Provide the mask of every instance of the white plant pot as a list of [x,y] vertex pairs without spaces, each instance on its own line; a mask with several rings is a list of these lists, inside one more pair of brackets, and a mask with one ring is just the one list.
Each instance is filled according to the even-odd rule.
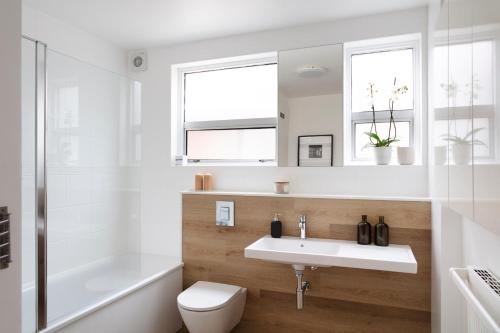
[[375,161],[377,165],[386,165],[390,163],[392,155],[392,147],[374,147],[374,151]]
[[398,163],[401,165],[410,165],[414,164],[415,159],[415,155],[414,148],[412,147],[398,147],[397,150]]
[[455,164],[458,165],[469,165],[472,159],[472,145],[470,144],[456,144],[452,146],[453,159]]
[[434,147],[434,164],[437,165],[442,165],[446,164],[447,158],[447,146],[438,146]]

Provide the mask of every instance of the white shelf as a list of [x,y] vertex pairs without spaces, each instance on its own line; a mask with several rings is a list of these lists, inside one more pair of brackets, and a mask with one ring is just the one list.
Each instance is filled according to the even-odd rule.
[[278,194],[271,192],[250,192],[228,191],[201,191],[187,190],[180,192],[183,194],[198,195],[243,196],[277,197],[292,198],[306,198],[329,199],[363,200],[373,200],[396,201],[430,202],[432,199],[425,197],[390,196],[368,196],[346,195],[315,194],[292,193],[286,194]]

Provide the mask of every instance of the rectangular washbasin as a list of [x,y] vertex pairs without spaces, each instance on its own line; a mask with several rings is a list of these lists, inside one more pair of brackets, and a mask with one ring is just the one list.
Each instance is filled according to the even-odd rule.
[[298,264],[308,266],[333,267],[331,266],[367,269],[408,273],[417,273],[417,263],[411,249],[408,245],[398,245],[392,244],[386,247],[382,247],[374,245],[360,245],[353,241],[326,239],[309,238],[302,240],[297,237],[292,237],[272,238],[268,234],[245,248],[245,257],[287,264]]

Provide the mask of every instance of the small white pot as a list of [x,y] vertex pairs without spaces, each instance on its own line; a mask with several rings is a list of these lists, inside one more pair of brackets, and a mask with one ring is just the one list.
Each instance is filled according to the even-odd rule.
[[453,159],[456,165],[468,165],[471,163],[472,157],[472,145],[470,144],[456,144],[452,146]]
[[386,165],[390,163],[392,155],[392,147],[374,147],[374,151],[375,161],[377,165]]
[[415,158],[414,148],[412,147],[397,147],[398,163],[401,165],[410,165],[414,164]]

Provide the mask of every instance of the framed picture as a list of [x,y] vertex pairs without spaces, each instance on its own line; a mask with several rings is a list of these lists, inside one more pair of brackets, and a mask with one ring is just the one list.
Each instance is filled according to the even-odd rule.
[[333,135],[308,135],[304,136],[298,136],[298,147],[297,166],[315,166],[320,167],[329,166],[333,166]]

